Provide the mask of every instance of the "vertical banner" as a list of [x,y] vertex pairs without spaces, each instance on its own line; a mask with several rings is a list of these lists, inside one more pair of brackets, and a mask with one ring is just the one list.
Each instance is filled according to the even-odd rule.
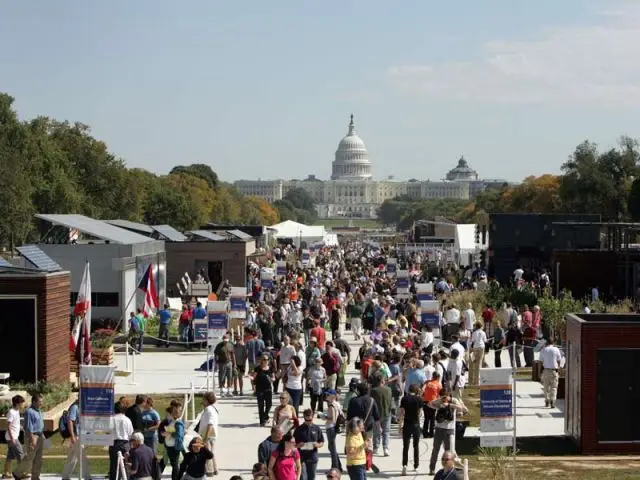
[[301,260],[303,265],[309,265],[310,261],[310,251],[307,249],[303,249],[302,252],[301,256]]
[[114,385],[116,366],[109,366],[80,365],[80,391],[79,395],[80,419],[80,437],[82,445],[103,446],[111,446],[115,438],[115,434],[112,423],[112,418],[115,401]]
[[205,333],[205,338],[210,346],[215,346],[226,333],[229,328],[228,303],[223,301],[215,301],[207,303],[207,312],[208,316],[207,321],[207,330]]
[[386,268],[387,276],[394,277],[396,276],[397,270],[397,260],[398,259],[389,257],[387,260],[387,264]]
[[230,298],[230,312],[229,314],[230,318],[236,318],[245,319],[247,310],[247,289],[244,287],[231,287]]
[[287,265],[285,261],[277,261],[276,264],[276,276],[278,277],[282,277],[286,276],[287,272]]
[[416,284],[416,294],[418,302],[434,300],[434,287],[433,282],[426,283]]
[[425,326],[428,325],[432,327],[439,328],[440,324],[440,302],[433,300],[424,300],[420,302],[420,311],[421,325]]
[[399,299],[406,299],[410,297],[410,287],[409,272],[406,270],[397,270],[396,293],[396,297]]
[[266,290],[271,290],[274,286],[274,282],[273,280],[274,276],[273,272],[263,271],[261,273],[261,287]]
[[[480,430],[483,434],[480,439],[481,446],[492,447],[506,447],[511,446],[515,435],[513,413],[513,370],[509,368],[481,368],[480,373]],[[487,432],[493,435],[483,435]]]

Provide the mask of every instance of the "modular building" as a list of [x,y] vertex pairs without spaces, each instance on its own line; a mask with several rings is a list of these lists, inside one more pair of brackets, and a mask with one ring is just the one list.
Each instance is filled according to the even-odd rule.
[[68,305],[74,305],[86,262],[90,263],[92,298],[92,320],[107,320],[115,322],[128,318],[128,313],[144,305],[144,294],[137,287],[148,267],[152,265],[154,277],[160,303],[164,303],[166,298],[166,265],[165,242],[145,236],[81,215],[67,215],[39,214],[35,216],[50,226],[38,246],[50,257],[65,269],[71,271],[71,293]]

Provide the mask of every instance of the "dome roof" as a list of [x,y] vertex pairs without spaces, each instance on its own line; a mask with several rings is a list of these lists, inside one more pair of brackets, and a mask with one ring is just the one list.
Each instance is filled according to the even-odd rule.
[[447,180],[472,180],[476,179],[478,175],[476,171],[469,167],[467,160],[462,156],[458,161],[457,166],[449,171],[446,176]]
[[353,114],[351,114],[348,132],[346,136],[342,138],[335,153],[335,158],[332,167],[332,179],[337,180],[341,179],[348,180],[368,179],[371,178],[371,165],[366,147],[362,139],[356,133]]

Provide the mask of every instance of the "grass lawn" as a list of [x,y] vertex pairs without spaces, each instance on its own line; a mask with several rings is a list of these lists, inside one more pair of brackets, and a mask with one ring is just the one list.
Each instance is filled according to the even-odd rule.
[[[43,473],[61,473],[64,465],[67,453],[68,441],[63,442],[62,438],[57,432],[48,437],[51,442],[51,448],[44,452]],[[92,473],[103,474],[108,471],[108,449],[104,447],[89,446],[85,449],[89,457],[90,465],[90,469]],[[173,396],[169,395],[153,396],[155,410],[164,418],[166,409],[172,400],[177,400],[182,403],[184,399],[183,395],[179,395]],[[0,444],[0,458],[6,458],[7,444]],[[160,446],[159,454],[162,454],[162,446]],[[195,408],[200,409],[201,407],[198,403]],[[130,400],[134,401],[134,396],[130,396]]]
[[591,457],[580,462],[555,460],[551,461],[518,461],[515,466],[510,462],[502,462],[503,466],[507,466],[507,471],[496,473],[491,462],[483,462],[476,459],[469,458],[469,475],[471,479],[478,478],[489,480],[497,479],[502,480],[539,480],[543,478],[547,480],[563,479],[598,480],[640,479],[640,462],[626,462],[622,459],[616,463],[599,461]]
[[364,228],[378,228],[382,226],[377,220],[373,219],[346,219],[318,219],[315,223],[315,225],[323,225],[327,228],[340,227],[348,227],[348,226]]

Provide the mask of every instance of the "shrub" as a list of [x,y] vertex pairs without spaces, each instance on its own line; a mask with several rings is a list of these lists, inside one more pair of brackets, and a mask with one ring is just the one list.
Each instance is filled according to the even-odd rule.
[[[34,383],[11,383],[11,390],[20,391],[25,391],[31,396],[38,394],[42,395],[42,410],[46,412],[68,399],[72,391],[72,385],[70,382],[54,383],[48,383],[43,381],[39,381]],[[7,405],[0,405],[0,415],[5,415],[10,407],[7,403]]]
[[91,344],[92,348],[98,349],[102,349],[109,348],[113,343],[113,341],[117,333],[115,330],[109,329],[100,329],[93,332],[91,336]]

